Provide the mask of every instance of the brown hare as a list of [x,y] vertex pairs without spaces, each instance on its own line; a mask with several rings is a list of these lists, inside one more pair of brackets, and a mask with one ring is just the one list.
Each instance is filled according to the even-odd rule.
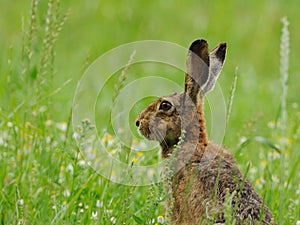
[[[255,191],[249,181],[243,177],[232,154],[222,147],[208,141],[203,113],[203,102],[205,94],[213,88],[224,63],[226,51],[226,44],[221,42],[210,54],[206,40],[196,40],[191,45],[188,53],[184,92],[179,94],[175,93],[169,96],[162,97],[142,111],[136,119],[136,124],[140,133],[150,140],[155,140],[160,143],[163,158],[174,157],[174,174],[171,179],[170,185],[171,199],[167,204],[172,212],[170,220],[171,224],[182,225],[187,224],[275,224],[271,213],[261,198]],[[224,201],[230,197],[232,215],[228,217],[225,213]],[[226,218],[231,218],[229,222]]]

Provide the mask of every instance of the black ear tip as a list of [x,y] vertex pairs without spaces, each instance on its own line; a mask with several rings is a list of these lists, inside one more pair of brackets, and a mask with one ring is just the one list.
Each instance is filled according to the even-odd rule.
[[221,42],[220,47],[219,49],[223,51],[226,51],[227,45],[227,43],[222,43]]
[[199,40],[195,40],[191,45],[189,49],[189,50],[193,51],[198,47],[202,47],[207,45],[207,41],[203,39],[197,39]]
[[221,43],[218,48],[216,54],[217,58],[218,58],[223,61],[225,58],[226,53],[227,45],[226,43]]

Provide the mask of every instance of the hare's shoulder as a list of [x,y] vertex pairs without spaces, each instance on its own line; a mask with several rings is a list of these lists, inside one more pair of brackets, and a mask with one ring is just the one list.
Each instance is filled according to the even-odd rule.
[[237,180],[243,181],[242,180],[243,177],[232,154],[224,147],[210,142],[207,146],[202,156],[194,165],[194,173],[197,172],[197,181],[200,182],[207,191],[214,189],[216,185],[220,186],[221,185],[230,189],[235,189],[236,187]]
[[217,187],[218,191],[219,197],[225,197],[226,189],[230,192],[228,193],[238,192],[236,193],[242,192],[243,197],[250,196],[255,199],[261,199],[254,190],[251,184],[247,178],[243,175],[239,169],[235,159],[233,155],[225,148],[219,145],[209,143],[204,154],[203,154],[202,158],[197,166],[198,182],[202,183],[208,190],[213,190]]
[[224,147],[220,145],[215,144],[211,142],[209,142],[201,158],[198,162],[199,170],[200,173],[212,173],[209,175],[214,175],[217,173],[222,173],[223,175],[227,172],[231,174],[233,172],[239,173],[238,167],[233,155]]

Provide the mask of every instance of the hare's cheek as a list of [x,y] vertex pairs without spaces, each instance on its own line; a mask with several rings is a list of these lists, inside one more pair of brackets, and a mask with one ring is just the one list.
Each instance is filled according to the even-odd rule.
[[165,125],[163,121],[154,120],[151,120],[150,124],[149,122],[149,133],[150,131],[149,139],[154,140],[156,140],[160,142],[165,138],[167,132],[167,128],[166,123]]
[[182,127],[181,126],[181,120],[179,118],[175,118],[177,119],[174,119],[170,121],[169,120],[168,126],[168,130],[173,133],[177,133],[181,131]]
[[170,124],[166,121],[161,119],[160,121],[155,124],[155,125],[160,132],[165,134],[166,133],[167,133],[169,125]]

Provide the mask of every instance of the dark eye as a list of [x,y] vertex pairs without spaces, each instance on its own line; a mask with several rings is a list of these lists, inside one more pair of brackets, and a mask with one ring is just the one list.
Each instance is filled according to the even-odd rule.
[[171,109],[172,108],[172,104],[171,103],[167,101],[163,101],[160,105],[159,109],[165,111],[167,111]]

